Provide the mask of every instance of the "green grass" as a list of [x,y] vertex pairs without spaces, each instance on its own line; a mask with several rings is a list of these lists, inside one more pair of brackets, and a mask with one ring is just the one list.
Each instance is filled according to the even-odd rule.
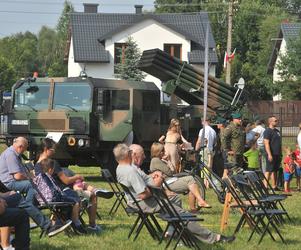
[[[100,235],[75,236],[69,239],[64,233],[52,238],[45,237],[39,239],[40,230],[36,229],[31,232],[31,249],[35,250],[46,249],[85,249],[89,250],[110,249],[120,249],[125,250],[140,249],[164,249],[165,243],[160,245],[150,237],[144,228],[135,242],[127,239],[127,235],[135,217],[128,217],[121,208],[113,218],[107,215],[112,205],[113,199],[108,200],[100,198],[98,202],[98,211],[103,219],[98,221],[104,230]],[[288,223],[281,227],[281,231],[288,245],[282,244],[278,236],[276,238],[277,242],[273,242],[267,234],[262,243],[258,247],[257,243],[259,238],[256,234],[251,242],[247,242],[250,230],[247,226],[238,233],[236,241],[231,244],[221,244],[209,245],[201,243],[201,249],[262,249],[300,249],[301,241],[301,193],[293,193],[293,195],[286,200],[284,204],[293,220],[292,224]],[[220,222],[223,206],[217,200],[215,194],[209,189],[207,201],[214,207],[211,209],[204,210],[201,217],[205,219],[202,225],[216,232],[220,232]],[[100,169],[96,167],[82,168],[84,167],[71,167],[72,170],[86,177],[86,181],[97,187],[108,188],[108,185],[99,178]],[[227,235],[231,235],[241,215],[237,211],[233,210],[230,214],[229,225],[227,229],[224,233]],[[184,196],[184,207],[187,207],[187,198]],[[295,187],[295,180],[293,180],[292,186]],[[184,246],[179,249],[186,249]]]

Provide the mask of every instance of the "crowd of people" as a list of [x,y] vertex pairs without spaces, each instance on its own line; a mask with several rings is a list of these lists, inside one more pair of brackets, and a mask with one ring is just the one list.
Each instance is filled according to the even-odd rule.
[[[221,157],[223,164],[223,177],[227,177],[236,166],[249,171],[262,171],[274,190],[279,190],[277,180],[284,179],[284,192],[291,192],[290,183],[292,176],[296,175],[297,188],[300,192],[301,160],[300,152],[301,136],[301,123],[298,136],[296,149],[285,148],[286,155],[282,157],[282,149],[280,132],[277,128],[278,119],[274,116],[269,117],[266,126],[264,121],[259,120],[254,123],[243,124],[241,114],[233,113],[231,122],[228,124],[226,119],[220,117],[215,120],[216,127],[212,126],[209,119],[203,122],[203,126],[200,130],[194,147],[183,137],[179,119],[172,119],[166,135],[162,135],[158,140],[152,144],[150,152],[151,158],[148,175],[140,169],[146,157],[143,148],[135,143],[131,145],[119,144],[114,148],[113,152],[118,165],[116,172],[118,182],[128,187],[134,195],[145,212],[163,212],[152,195],[148,187],[151,186],[162,187],[163,178],[170,187],[165,190],[168,197],[179,212],[185,212],[179,194],[188,194],[189,213],[197,213],[202,208],[212,208],[201,194],[199,184],[192,175],[182,174],[181,152],[187,150],[193,150],[200,153],[204,162],[209,169],[213,168],[215,156]],[[51,158],[55,152],[56,144],[52,139],[44,138],[41,142],[38,156],[32,169],[25,166],[22,161],[21,156],[27,150],[28,142],[24,137],[18,137],[13,141],[13,145],[7,148],[0,156],[0,209],[1,245],[5,250],[13,249],[9,239],[11,227],[15,227],[15,249],[29,249],[30,244],[29,229],[29,217],[49,236],[54,236],[63,231],[70,226],[79,234],[86,234],[88,230],[92,232],[100,232],[101,228],[96,224],[97,202],[97,197],[111,198],[113,194],[104,192],[85,182],[83,176],[61,168],[57,162]],[[71,202],[73,207],[69,212],[69,221],[51,220],[41,212],[37,205],[42,203],[46,200],[48,202],[56,201]],[[195,222],[190,222],[188,228],[199,240],[209,243],[234,241],[235,237],[228,237],[212,232]],[[83,199],[89,202],[87,208],[89,219],[89,226],[84,228],[79,218]],[[133,201],[129,198],[128,205],[135,207]],[[166,237],[173,232],[171,227],[166,233]],[[209,189],[209,183],[204,183]]]
[[[29,217],[50,237],[54,236],[71,226],[76,234],[86,234],[87,232],[98,233],[102,230],[96,223],[97,203],[97,197],[109,198],[113,196],[113,192],[107,192],[104,190],[99,190],[84,182],[83,176],[75,174],[67,174],[59,165],[57,161],[50,159],[54,153],[56,144],[52,139],[45,138],[41,141],[39,153],[32,170],[22,162],[22,154],[27,150],[28,142],[26,138],[22,137],[14,138],[13,145],[7,148],[0,156],[0,179],[1,183],[0,204],[1,245],[4,250],[20,249],[24,250],[29,249],[30,245],[29,228]],[[73,205],[70,213],[66,210],[67,216],[71,218],[64,221],[57,219],[52,220],[43,214],[37,205],[47,202],[59,202],[57,201],[69,202]],[[85,198],[88,203],[87,209],[89,220],[89,225],[85,228],[79,219],[82,202]],[[10,233],[11,227],[15,227],[15,249],[10,245]]]

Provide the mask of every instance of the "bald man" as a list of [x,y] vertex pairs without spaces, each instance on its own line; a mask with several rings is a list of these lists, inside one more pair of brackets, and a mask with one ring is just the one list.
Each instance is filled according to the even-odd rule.
[[28,146],[28,142],[26,138],[22,137],[14,138],[13,145],[9,147],[1,154],[0,159],[0,180],[8,189],[16,191],[26,195],[25,199],[21,199],[18,206],[24,209],[27,213],[41,229],[47,232],[49,237],[53,236],[62,231],[70,225],[71,221],[63,225],[52,225],[50,220],[44,215],[42,213],[38,208],[33,205],[33,201],[35,196],[35,191],[27,177],[25,168],[22,162],[21,155],[26,151]]

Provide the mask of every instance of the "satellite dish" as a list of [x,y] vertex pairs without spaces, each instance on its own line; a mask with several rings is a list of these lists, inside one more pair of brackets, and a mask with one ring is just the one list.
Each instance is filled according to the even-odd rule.
[[239,83],[237,83],[233,85],[240,89],[244,89],[245,84],[245,80],[242,78],[240,78],[238,82]]

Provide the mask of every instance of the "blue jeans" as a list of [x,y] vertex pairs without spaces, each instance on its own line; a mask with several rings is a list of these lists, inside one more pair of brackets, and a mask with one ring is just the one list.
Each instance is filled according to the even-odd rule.
[[29,218],[27,212],[19,208],[16,208],[21,198],[22,197],[18,194],[14,194],[7,197],[3,197],[3,198],[7,203],[7,207],[4,213],[0,215],[0,227],[5,226],[11,226],[15,227],[15,249],[18,250],[28,250],[30,246],[30,241],[29,232],[30,228],[29,223]]
[[35,194],[36,192],[29,181],[27,180],[23,180],[19,181],[14,181],[7,184],[5,185],[10,189],[15,191],[19,191],[21,193],[26,195],[25,198],[22,198],[19,203],[19,208],[23,208],[27,213],[33,220],[34,222],[44,230],[47,230],[48,228],[51,224],[50,220],[35,206],[34,207],[33,202],[35,198]]

